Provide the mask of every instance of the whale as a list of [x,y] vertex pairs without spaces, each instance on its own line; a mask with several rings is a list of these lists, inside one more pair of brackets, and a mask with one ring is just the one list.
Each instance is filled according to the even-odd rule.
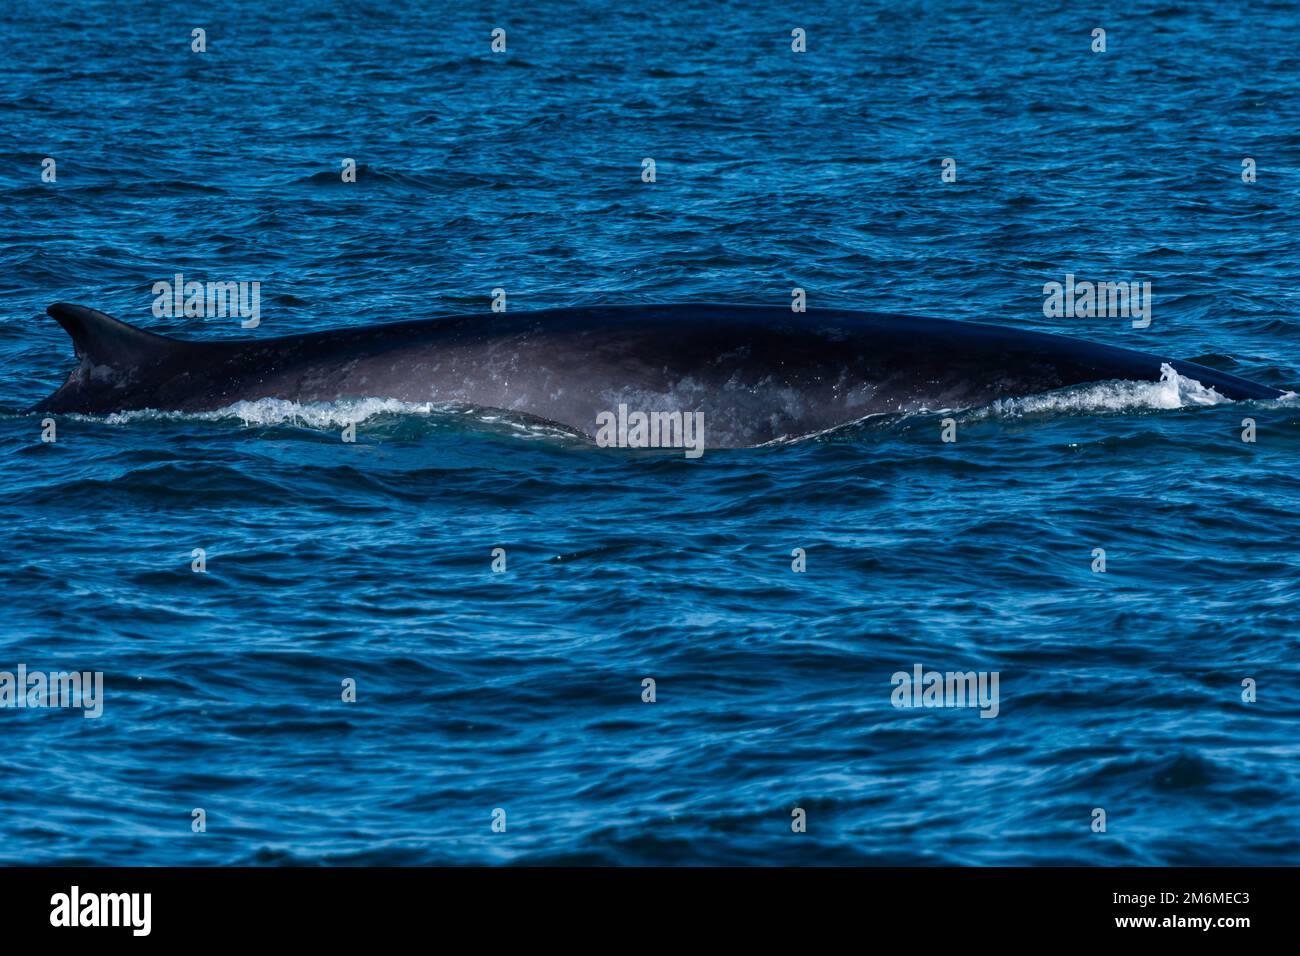
[[1188,361],[1067,336],[991,324],[863,311],[746,304],[595,305],[589,307],[446,315],[277,336],[183,340],[139,328],[85,306],[57,302],[46,311],[71,337],[77,364],[59,388],[32,408],[32,412],[102,414],[142,409],[200,413],[267,398],[305,404],[372,398],[496,410],[546,422],[597,440],[612,416],[658,415],[665,428],[670,415],[702,415],[703,447],[744,447],[807,436],[882,414],[957,411],[1089,383],[1112,381],[1159,382],[1170,369],[1231,400],[1276,399],[1283,391]]

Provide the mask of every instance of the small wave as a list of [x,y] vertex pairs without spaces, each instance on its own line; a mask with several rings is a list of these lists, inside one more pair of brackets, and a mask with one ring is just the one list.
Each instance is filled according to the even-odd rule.
[[[491,184],[490,180],[469,173],[447,174],[438,179],[433,176],[379,168],[363,162],[356,167],[356,183],[363,185],[377,184],[407,188],[417,191],[432,190],[449,184],[458,185],[480,185]],[[340,169],[319,171],[294,180],[294,185],[320,187],[344,187],[348,185],[342,178]],[[464,180],[458,183],[451,183],[457,179]]]

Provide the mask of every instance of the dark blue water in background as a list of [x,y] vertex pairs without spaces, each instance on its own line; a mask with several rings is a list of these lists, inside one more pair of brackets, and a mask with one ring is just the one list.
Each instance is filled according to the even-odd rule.
[[[242,336],[235,320],[153,319],[151,285],[166,278],[261,281],[265,336],[487,308],[492,288],[505,287],[511,310],[608,302],[783,301],[800,285],[810,302],[1042,328],[1192,359],[1287,389],[1299,389],[1300,20],[1292,4],[1115,3],[1067,14],[1052,3],[516,5],[485,16],[443,3],[142,4],[11,1],[0,8],[0,423],[0,670],[103,670],[105,714],[0,709],[0,861],[8,863],[1294,863],[1300,853],[1299,409],[1295,402],[1207,403],[1191,384],[1107,386],[959,414],[959,442],[940,443],[938,415],[864,426],[788,445],[683,458],[607,451],[499,417],[392,406],[258,407],[205,416],[61,417],[54,445],[25,409],[60,383],[73,364],[69,339],[42,311],[51,301],[74,300],[167,334]],[[1153,321],[1043,318],[1042,284],[1067,274],[1154,283]],[[1000,672],[1000,714],[893,708],[891,674],[924,668]],[[191,28],[207,29],[208,53],[190,52]],[[343,444],[338,429],[360,414],[357,443]],[[208,573],[190,572],[191,549],[207,549]],[[339,181],[344,156],[360,164],[355,185]],[[790,52],[792,28],[807,30],[808,53]],[[957,159],[958,182],[940,182],[942,158]],[[807,810],[808,833],[791,833],[793,807]],[[657,183],[640,182],[642,158],[657,160]],[[807,549],[807,573],[791,572],[791,549]],[[496,26],[507,29],[507,54],[489,51]],[[1090,52],[1095,26],[1107,29],[1107,53]],[[1257,419],[1258,442],[1240,441],[1244,417]],[[1257,161],[1258,182],[1242,183],[1242,158]],[[45,156],[57,160],[57,183],[40,181]],[[207,811],[207,833],[191,832],[192,809]],[[506,573],[489,568],[494,547],[507,549]]]

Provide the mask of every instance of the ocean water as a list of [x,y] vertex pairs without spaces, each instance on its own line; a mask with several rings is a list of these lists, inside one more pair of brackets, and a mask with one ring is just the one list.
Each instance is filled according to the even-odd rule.
[[[940,414],[872,421],[777,446],[682,456],[608,450],[498,413],[363,402],[309,408],[267,401],[202,415],[59,416],[53,444],[27,408],[59,384],[73,364],[69,339],[42,311],[51,301],[77,301],[163,333],[208,338],[245,335],[233,319],[153,318],[152,283],[171,278],[260,281],[265,335],[484,310],[500,286],[511,310],[615,302],[788,300],[943,317],[1054,331],[1189,359],[1299,391],[1300,19],[1291,3],[1118,2],[1068,14],[1050,3],[584,5],[543,0],[480,12],[450,3],[117,4],[10,0],[0,14],[0,362],[0,671],[102,671],[104,712],[0,708],[0,862],[112,864],[1287,864],[1300,856],[1299,403],[1224,401],[1191,381],[1110,383],[956,412],[958,442],[940,441]],[[1152,321],[1044,317],[1042,286],[1065,277],[1152,282]],[[922,670],[998,673],[998,709],[894,707],[892,675]],[[493,28],[507,30],[507,52],[490,51]],[[807,52],[791,52],[792,29],[806,29]],[[356,159],[357,182],[341,182],[342,159]]]

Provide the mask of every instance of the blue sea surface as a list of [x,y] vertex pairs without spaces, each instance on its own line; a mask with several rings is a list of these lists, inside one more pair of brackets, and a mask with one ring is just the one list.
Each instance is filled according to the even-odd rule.
[[[958,441],[941,441],[941,413],[875,421],[768,447],[676,455],[607,449],[500,413],[368,403],[302,407],[266,402],[217,413],[59,416],[52,444],[29,409],[74,367],[69,337],[42,312],[53,301],[75,301],[178,338],[269,336],[489,309],[493,288],[505,288],[510,311],[615,302],[748,301],[860,308],[1040,329],[1189,359],[1287,390],[1300,390],[1300,14],[1292,3],[1123,2],[1066,10],[1058,3],[674,4],[397,2],[165,4],[7,0],[0,16],[0,671],[103,671],[103,717],[68,709],[0,709],[0,862],[12,864],[1294,864],[1300,857],[1300,403],[1219,401],[1188,382],[1101,385],[955,412]],[[250,334],[233,319],[154,318],[152,285],[180,272],[188,279],[261,282],[261,326]],[[1152,319],[1044,317],[1043,284],[1065,278],[1152,282]],[[923,670],[998,672],[999,710],[894,707],[893,674]]]

